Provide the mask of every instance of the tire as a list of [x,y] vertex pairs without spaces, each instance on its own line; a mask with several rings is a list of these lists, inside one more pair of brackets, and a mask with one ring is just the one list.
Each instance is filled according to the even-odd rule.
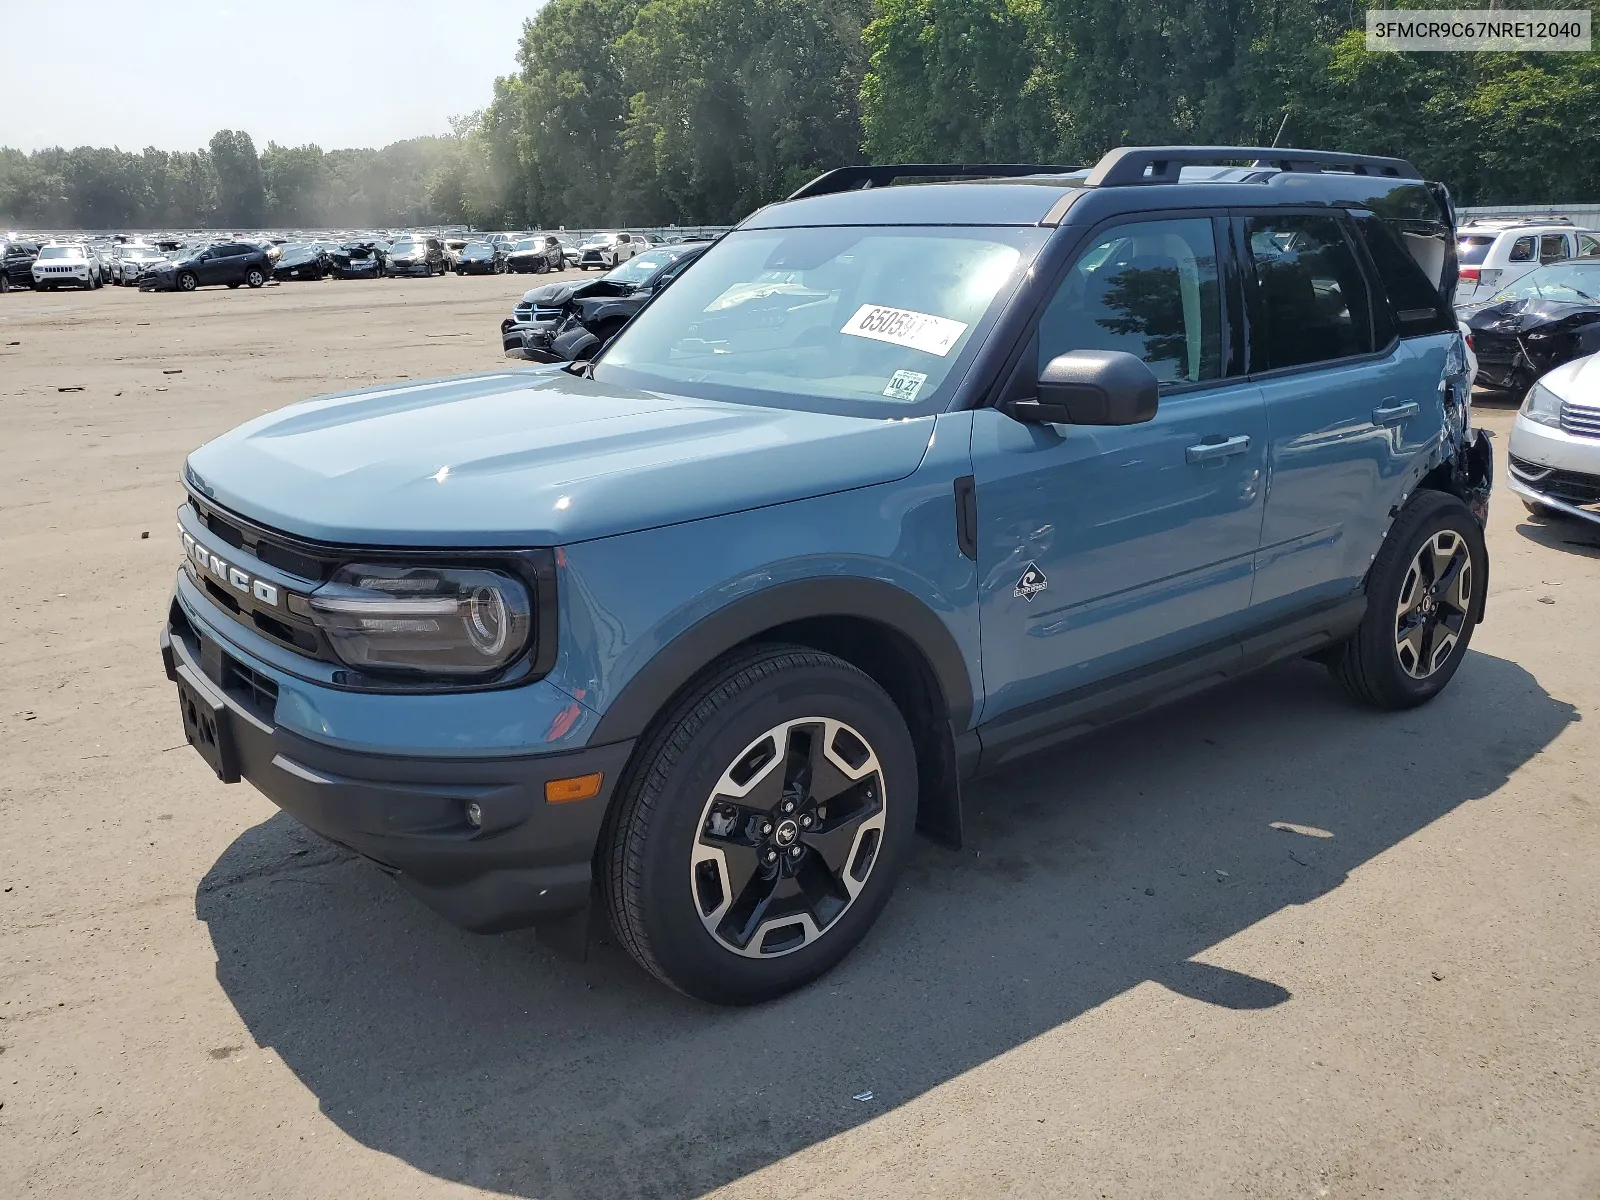
[[251,289],[258,289],[266,284],[266,276],[259,267],[250,267],[246,273],[244,284]]
[[191,292],[197,289],[198,283],[197,278],[193,272],[184,271],[178,275],[176,281],[176,291]]
[[[808,983],[834,966],[861,940],[887,902],[913,839],[918,774],[912,741],[901,713],[873,679],[832,655],[797,646],[768,644],[736,652],[710,667],[640,740],[601,837],[600,871],[607,910],[620,942],[647,971],[680,992],[714,1004],[757,1004]],[[743,806],[715,800],[742,785]],[[799,890],[802,878],[813,885],[810,898]]]
[[235,290],[241,286],[240,282],[236,281],[226,283],[226,287],[230,290]]
[[1447,493],[1425,490],[1417,493],[1393,523],[1370,571],[1366,588],[1368,607],[1360,627],[1330,657],[1329,668],[1342,687],[1357,700],[1382,710],[1401,710],[1425,703],[1445,688],[1464,658],[1476,622],[1481,618],[1489,565],[1482,530],[1466,505]]
[[7,294],[11,289],[11,284],[9,276],[4,272],[0,270],[0,294]]

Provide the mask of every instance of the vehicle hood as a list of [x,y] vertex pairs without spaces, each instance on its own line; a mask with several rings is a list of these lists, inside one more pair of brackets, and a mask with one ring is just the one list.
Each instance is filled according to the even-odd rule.
[[1564,363],[1547,373],[1538,381],[1562,399],[1578,404],[1600,407],[1600,354],[1592,354]]
[[893,481],[917,469],[932,435],[933,418],[883,419],[833,415],[708,401],[607,386],[550,367],[382,387],[298,404],[255,419],[193,452],[188,461],[189,482],[217,503],[263,525],[314,540],[360,545],[496,547],[560,545]]
[[554,308],[562,306],[576,295],[586,294],[601,281],[592,280],[586,283],[582,281],[572,281],[550,284],[531,289],[524,293],[523,302],[542,308]]
[[1463,318],[1473,330],[1491,333],[1512,333],[1519,332],[1587,313],[1600,313],[1600,305],[1589,302],[1569,302],[1549,300],[1527,299],[1488,304],[1463,314]]

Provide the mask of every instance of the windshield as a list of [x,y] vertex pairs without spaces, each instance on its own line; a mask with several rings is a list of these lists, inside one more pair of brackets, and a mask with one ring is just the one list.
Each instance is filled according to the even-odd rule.
[[152,248],[142,247],[134,247],[124,251],[124,258],[140,260],[153,260],[162,257],[160,253]]
[[40,250],[38,257],[42,259],[77,259],[86,257],[83,247],[79,246],[46,246]]
[[913,406],[930,412],[948,398],[944,383],[961,378],[958,369],[1000,309],[997,297],[1010,292],[1049,231],[1027,228],[843,227],[745,231],[727,236],[641,313],[595,364],[594,378],[714,399],[882,415]]
[[540,248],[541,244],[538,239],[530,238],[526,238],[517,242],[515,246],[515,251],[523,251],[534,250]]
[[608,281],[637,285],[641,284],[657,271],[682,255],[680,254],[666,254],[653,251],[644,255],[638,255],[606,273],[602,278]]
[[493,255],[493,246],[485,242],[475,242],[465,246],[463,253],[474,256]]
[[1514,285],[1496,294],[1492,302],[1520,300],[1544,300],[1572,303],[1600,303],[1600,262],[1585,264],[1568,262],[1538,268],[1522,278]]
[[403,256],[411,253],[419,249],[419,244],[411,241],[403,240],[393,244],[392,251],[396,256]]
[[585,246],[600,246],[612,244],[615,240],[615,235],[600,234],[591,236],[582,243]]
[[1458,239],[1458,258],[1462,265],[1478,265],[1484,262],[1495,239],[1493,236],[1464,236]]

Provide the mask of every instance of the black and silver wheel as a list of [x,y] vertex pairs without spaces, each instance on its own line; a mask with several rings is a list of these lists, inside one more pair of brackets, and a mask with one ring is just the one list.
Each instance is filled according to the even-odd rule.
[[620,941],[645,968],[676,989],[710,1002],[740,1004],[767,1000],[808,982],[832,967],[862,938],[886,902],[914,831],[917,788],[915,758],[905,721],[876,682],[838,658],[801,647],[765,645],[725,661],[671,711],[638,750],[608,828],[602,859],[608,908]]
[[244,281],[247,287],[254,289],[264,286],[266,279],[265,273],[258,267],[250,267],[246,273]]
[[177,290],[185,292],[192,292],[198,287],[198,281],[196,276],[193,272],[184,271],[177,276],[176,283]]
[[1417,494],[1396,520],[1372,566],[1367,585],[1368,610],[1358,631],[1332,655],[1331,669],[1344,688],[1361,701],[1386,709],[1402,709],[1426,702],[1443,689],[1459,666],[1481,613],[1487,578],[1487,559],[1482,530],[1466,505],[1454,496],[1426,490]]

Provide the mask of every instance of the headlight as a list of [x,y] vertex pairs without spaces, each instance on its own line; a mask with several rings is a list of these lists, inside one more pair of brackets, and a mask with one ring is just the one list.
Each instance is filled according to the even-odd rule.
[[1537,423],[1553,427],[1560,427],[1561,400],[1548,388],[1541,383],[1536,383],[1528,392],[1520,411],[1526,418]]
[[491,675],[515,661],[526,649],[532,630],[531,599],[524,583],[508,575],[487,569],[355,564],[341,567],[330,581],[309,598],[310,614],[339,658],[354,669],[413,672],[462,679]]

